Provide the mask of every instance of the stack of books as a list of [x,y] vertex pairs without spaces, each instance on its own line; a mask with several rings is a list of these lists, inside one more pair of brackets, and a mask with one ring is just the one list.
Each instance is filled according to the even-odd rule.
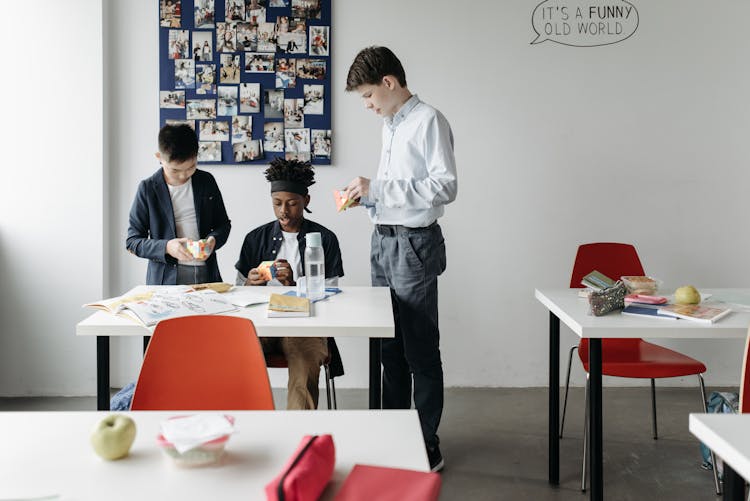
[[302,297],[274,293],[270,296],[268,308],[268,318],[291,317],[309,317],[311,314],[311,303],[309,299]]
[[648,304],[630,303],[623,309],[622,314],[675,320],[682,319],[709,324],[715,322],[731,312],[730,308],[713,305],[709,306],[697,304],[684,305],[678,304],[668,304],[654,305]]
[[593,290],[598,291],[602,291],[609,288],[614,286],[617,282],[603,274],[595,270],[594,270],[582,278],[581,284]]

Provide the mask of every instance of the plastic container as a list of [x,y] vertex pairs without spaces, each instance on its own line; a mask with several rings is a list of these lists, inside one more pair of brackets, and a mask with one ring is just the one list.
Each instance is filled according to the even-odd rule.
[[322,246],[321,235],[319,232],[306,233],[305,264],[306,297],[312,301],[318,300],[325,297],[325,263],[324,254]]
[[623,282],[629,294],[654,295],[662,283],[662,281],[648,276],[622,276],[620,278]]
[[[171,442],[170,442],[160,433],[157,437],[157,444],[165,454],[172,459],[177,466],[184,467],[189,467],[204,466],[218,463],[223,455],[226,443],[231,435],[225,435],[209,441],[199,446],[182,453],[179,453]],[[225,416],[229,422],[234,423],[234,417],[225,414]],[[185,416],[177,416],[169,419],[178,419]]]

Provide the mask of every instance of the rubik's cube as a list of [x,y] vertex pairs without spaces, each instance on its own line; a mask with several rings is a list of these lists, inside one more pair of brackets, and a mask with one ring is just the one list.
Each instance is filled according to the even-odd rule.
[[207,242],[204,238],[196,241],[190,240],[187,243],[187,250],[192,254],[194,258],[199,259],[203,259],[207,257],[210,252],[208,248]]

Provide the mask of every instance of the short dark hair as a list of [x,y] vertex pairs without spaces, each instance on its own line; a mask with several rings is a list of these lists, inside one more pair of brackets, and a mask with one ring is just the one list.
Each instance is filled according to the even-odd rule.
[[178,125],[165,125],[160,129],[158,137],[158,143],[159,151],[165,161],[185,161],[197,157],[198,149],[198,140],[195,132],[188,124],[182,124]]
[[267,181],[271,182],[276,181],[289,181],[308,187],[315,183],[314,176],[314,171],[310,162],[303,162],[295,159],[287,160],[282,157],[277,157],[270,162],[270,166],[264,171]]
[[359,52],[351,65],[348,73],[346,91],[352,91],[362,85],[367,84],[375,85],[380,84],[383,78],[388,75],[395,76],[402,87],[406,87],[406,81],[405,72],[401,63],[394,53],[386,47],[372,46],[364,49]]

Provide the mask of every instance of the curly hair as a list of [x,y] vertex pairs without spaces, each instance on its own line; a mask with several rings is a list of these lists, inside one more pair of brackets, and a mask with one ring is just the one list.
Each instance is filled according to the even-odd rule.
[[310,162],[304,162],[297,160],[287,160],[281,157],[278,157],[270,162],[270,165],[264,172],[266,178],[269,182],[276,181],[291,181],[302,185],[308,187],[315,183],[314,176],[314,171]]

